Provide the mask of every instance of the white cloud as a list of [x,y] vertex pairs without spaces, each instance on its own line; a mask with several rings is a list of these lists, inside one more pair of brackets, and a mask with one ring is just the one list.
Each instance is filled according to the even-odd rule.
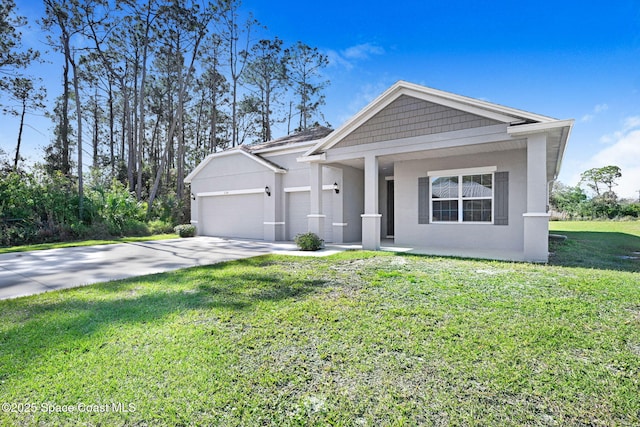
[[385,53],[385,51],[382,47],[369,43],[365,43],[350,47],[342,51],[343,56],[348,59],[368,59],[372,55],[381,55]]
[[607,104],[599,104],[594,107],[594,113],[598,113],[603,112],[609,109]]
[[589,122],[593,120],[598,114],[608,110],[608,108],[609,108],[607,104],[597,104],[593,109],[591,113],[585,114],[581,119],[582,122]]
[[366,60],[375,55],[382,55],[386,52],[383,47],[370,43],[364,43],[349,47],[341,51],[331,50],[326,51],[330,65],[338,66],[350,70],[354,67],[355,62]]
[[597,153],[585,164],[583,170],[586,170],[593,167],[601,167],[609,165],[614,165],[620,167],[622,172],[622,176],[619,180],[619,186],[615,187],[614,191],[621,197],[630,198],[637,198],[640,187],[640,116],[628,117],[623,123],[622,130],[603,136],[601,140],[605,139],[611,144]]
[[611,134],[604,135],[600,138],[600,142],[608,144],[619,140],[624,137],[626,133],[633,129],[640,127],[640,116],[633,116],[627,118],[623,121],[623,125],[622,129]]
[[388,79],[383,76],[376,82],[362,84],[351,98],[347,110],[344,115],[339,118],[343,121],[346,121],[385,91],[390,85]]
[[633,117],[626,118],[624,121],[624,131],[639,127],[640,127],[640,116],[631,116]]
[[328,58],[330,66],[335,66],[342,67],[350,71],[353,67],[353,64],[342,56],[338,51],[333,50],[329,50],[325,52]]

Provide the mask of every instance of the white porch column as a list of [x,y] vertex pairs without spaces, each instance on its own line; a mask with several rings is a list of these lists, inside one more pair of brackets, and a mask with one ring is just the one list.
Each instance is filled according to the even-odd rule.
[[264,241],[277,241],[284,240],[285,236],[284,228],[285,224],[284,220],[283,203],[282,174],[278,173],[274,173],[271,178],[266,182],[271,194],[267,194],[265,188],[264,203]]
[[548,262],[548,227],[549,215],[547,211],[547,155],[547,134],[534,134],[527,137],[527,210],[524,214],[524,257],[526,261],[537,262]]
[[365,193],[364,202],[365,211],[362,216],[362,245],[365,250],[380,250],[381,214],[379,213],[378,200],[378,158],[374,155],[370,154],[365,157],[364,180]]
[[322,164],[315,162],[310,162],[310,213],[308,216],[308,231],[316,234],[322,239],[324,239],[324,223],[326,215],[322,214]]

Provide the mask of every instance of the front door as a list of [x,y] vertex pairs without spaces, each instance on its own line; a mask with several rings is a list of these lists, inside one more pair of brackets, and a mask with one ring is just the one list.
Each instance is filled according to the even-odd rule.
[[394,236],[394,180],[387,180],[387,217],[386,221],[387,233],[387,237],[389,238]]

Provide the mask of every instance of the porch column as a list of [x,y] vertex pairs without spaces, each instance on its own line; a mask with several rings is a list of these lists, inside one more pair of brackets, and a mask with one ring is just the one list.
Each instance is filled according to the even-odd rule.
[[365,210],[362,216],[362,245],[364,250],[380,250],[381,216],[378,205],[378,158],[374,155],[365,155],[364,180],[364,190],[365,188],[364,206]]
[[316,234],[322,239],[324,239],[324,223],[326,215],[322,214],[322,164],[313,161],[310,165],[310,213],[308,216],[308,231]]
[[270,190],[268,195],[265,187],[264,204],[264,241],[279,241],[284,240],[285,236],[284,229],[285,224],[284,220],[283,203],[282,174],[278,173],[274,173],[266,183]]
[[527,137],[527,210],[524,214],[524,257],[526,261],[537,262],[548,262],[548,227],[549,215],[547,211],[547,157],[547,134],[534,134]]

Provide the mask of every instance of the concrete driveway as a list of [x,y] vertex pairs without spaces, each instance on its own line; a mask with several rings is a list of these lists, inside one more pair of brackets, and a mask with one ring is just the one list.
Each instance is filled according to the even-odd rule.
[[0,299],[4,299],[101,282],[174,270],[188,267],[211,264],[295,248],[279,246],[265,242],[232,240],[210,237],[187,238],[137,243],[128,243],[98,246],[68,248],[5,254],[0,255]]

